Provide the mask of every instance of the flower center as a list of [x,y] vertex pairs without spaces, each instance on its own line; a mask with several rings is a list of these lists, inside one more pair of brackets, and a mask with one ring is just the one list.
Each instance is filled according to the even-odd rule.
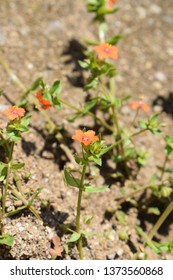
[[12,114],[17,115],[18,115],[18,109],[17,111],[16,109],[12,111]]
[[82,139],[84,141],[88,141],[89,139],[89,137],[87,136],[83,136]]
[[139,100],[138,103],[140,106],[143,105],[143,101],[141,100]]
[[110,49],[106,47],[105,49],[104,47],[104,52],[106,53],[110,53]]

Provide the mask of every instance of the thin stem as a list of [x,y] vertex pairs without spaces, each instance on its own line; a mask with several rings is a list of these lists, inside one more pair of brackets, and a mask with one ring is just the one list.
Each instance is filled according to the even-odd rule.
[[16,184],[17,188],[22,195],[24,196],[24,191],[22,186],[21,181],[18,175],[14,170],[13,173],[13,177]]
[[17,85],[23,90],[27,89],[25,87],[18,77],[13,73],[8,65],[5,61],[5,60],[1,54],[0,56],[0,63],[6,72],[11,78],[13,82]]
[[[29,203],[23,195],[11,186],[9,187],[11,191],[17,198],[21,200],[26,207],[27,208],[34,214],[37,219],[41,220],[41,218],[34,208],[34,207],[29,205]],[[8,213],[5,215],[8,216]]]
[[166,154],[163,165],[160,177],[160,181],[164,180],[163,179],[163,177],[165,172],[166,166],[168,159],[169,155],[167,154]]
[[149,238],[152,239],[158,230],[161,226],[168,216],[173,210],[173,202],[172,200],[165,210],[162,215],[161,215],[156,223],[151,230],[148,235]]
[[[71,103],[66,100],[62,98],[59,98],[59,102],[63,104],[68,106],[69,108],[73,109],[79,113],[83,113],[83,110],[80,108]],[[101,126],[102,125],[109,130],[113,132],[113,130],[111,126],[110,126],[103,120],[91,112],[89,112],[85,113],[90,116],[100,122]]]
[[[25,86],[17,76],[13,74],[10,68],[1,55],[0,58],[0,63],[6,72],[12,79],[13,82],[20,88],[26,92],[28,96],[29,92]],[[110,126],[103,120],[91,112],[87,112],[87,116],[88,115],[100,122],[100,124],[104,126],[108,130],[113,132],[112,127]],[[62,98],[59,98],[59,101],[64,104],[78,112],[81,113],[84,111],[82,109],[78,107],[73,104]],[[56,126],[54,124],[47,113],[43,110],[40,110],[41,114],[44,115],[45,118],[51,126],[52,127]],[[32,101],[33,103],[33,99],[32,97]],[[34,103],[35,105],[35,102]]]
[[[123,138],[121,139],[120,139],[110,146],[108,150],[106,151],[109,151],[118,145],[127,138]],[[139,131],[130,135],[128,138],[130,139],[137,136],[142,133],[146,131],[147,131],[147,129],[143,129]]]
[[151,187],[150,185],[145,185],[147,186],[144,186],[138,189],[133,191],[125,196],[119,199],[116,207],[117,208],[128,199],[132,197],[137,194],[137,193],[145,190]]
[[[82,173],[80,183],[78,195],[77,205],[77,209],[76,224],[76,232],[80,234],[80,222],[81,208],[82,194],[83,190],[83,186],[85,177],[86,168],[87,164],[83,165]],[[82,236],[80,236],[80,239],[79,237],[77,245],[80,259],[83,259],[83,255],[82,240]]]
[[8,145],[9,151],[8,159],[7,170],[6,180],[5,185],[3,190],[2,205],[2,213],[3,217],[5,215],[6,201],[9,184],[10,176],[11,169],[12,157],[14,146],[14,142],[12,142],[10,146],[10,144]]

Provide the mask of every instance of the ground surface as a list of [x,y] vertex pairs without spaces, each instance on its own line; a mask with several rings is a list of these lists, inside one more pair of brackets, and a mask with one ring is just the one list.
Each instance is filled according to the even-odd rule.
[[[85,39],[95,39],[97,35],[97,28],[91,23],[92,16],[86,12],[85,1],[56,0],[44,1],[40,0],[20,1],[0,0],[0,44],[2,53],[13,74],[17,75],[26,87],[30,86],[34,80],[41,76],[50,84],[56,79],[61,79],[63,86],[62,97],[80,106],[85,98],[82,88],[83,77],[77,66],[77,60],[81,58],[81,49]],[[116,65],[121,75],[116,77],[116,85],[117,95],[132,95],[136,96],[143,95],[152,108],[152,112],[161,112],[161,120],[167,123],[166,129],[172,135],[173,97],[172,79],[173,75],[173,49],[172,45],[173,35],[173,5],[172,0],[163,1],[159,0],[149,1],[118,0],[120,9],[117,14],[109,17],[110,36],[119,33],[126,35],[119,45],[119,58]],[[14,246],[8,250],[2,246],[0,250],[0,259],[52,259],[49,251],[51,238],[56,233],[60,236],[62,245],[69,236],[62,234],[62,225],[67,223],[74,224],[75,220],[76,191],[64,184],[62,167],[69,162],[67,155],[59,149],[56,140],[45,144],[45,138],[41,131],[44,126],[44,121],[37,111],[33,111],[31,130],[25,134],[22,144],[16,146],[15,158],[25,162],[25,172],[30,170],[31,176],[29,180],[24,186],[26,192],[34,190],[39,187],[44,187],[34,205],[42,217],[41,223],[31,214],[26,212],[5,220],[5,230],[15,236]],[[141,245],[141,241],[135,230],[135,225],[142,225],[147,232],[158,217],[150,215],[139,215],[136,208],[126,206],[127,221],[126,225],[122,225],[115,216],[109,217],[105,214],[105,209],[114,208],[116,196],[120,196],[119,186],[113,181],[111,187],[107,192],[84,197],[82,215],[93,214],[93,219],[90,226],[85,225],[85,229],[92,232],[93,236],[89,238],[84,250],[85,257],[89,259],[132,259]],[[164,144],[159,135],[153,138],[150,134],[146,134],[140,138],[136,139],[136,143],[141,145],[152,154],[147,165],[136,178],[139,184],[144,185],[155,170],[155,165],[163,163],[163,150]],[[70,124],[64,119],[72,112],[65,106],[62,112],[56,112],[51,109],[50,114],[56,123],[64,125],[69,134],[69,139],[79,125],[86,126],[92,128],[93,122],[88,118]],[[16,85],[0,64],[0,86],[11,101],[16,102],[22,94],[22,90]],[[161,242],[172,239],[173,228],[172,217],[170,217],[168,222],[156,236]],[[122,123],[128,127],[128,118],[134,118],[126,105],[122,110]],[[173,259],[170,254],[157,255],[147,248],[148,259]],[[120,240],[118,232],[125,228],[129,236],[127,241]],[[63,255],[62,258],[78,259],[75,247],[69,255]],[[106,174],[102,171],[99,181],[104,182]],[[7,99],[1,97],[1,104],[10,104]],[[8,202],[9,211],[14,209],[15,204]],[[6,118],[1,116],[0,120],[3,127]],[[78,148],[78,144],[72,144],[73,152]]]

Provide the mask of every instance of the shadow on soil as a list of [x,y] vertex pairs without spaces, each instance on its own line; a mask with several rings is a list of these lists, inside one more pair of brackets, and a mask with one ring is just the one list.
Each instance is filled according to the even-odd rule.
[[74,39],[72,39],[69,43],[69,44],[63,53],[63,55],[68,56],[67,60],[65,61],[65,65],[69,64],[72,65],[73,65],[73,70],[72,68],[73,75],[69,76],[67,74],[67,77],[69,81],[71,84],[72,85],[76,87],[84,87],[84,80],[83,71],[84,71],[79,64],[78,61],[81,60],[83,61],[85,58],[84,51],[86,51],[86,49],[78,40]]
[[169,92],[168,97],[159,96],[154,100],[152,105],[154,106],[158,105],[161,106],[162,110],[162,112],[165,112],[173,118],[173,92]]

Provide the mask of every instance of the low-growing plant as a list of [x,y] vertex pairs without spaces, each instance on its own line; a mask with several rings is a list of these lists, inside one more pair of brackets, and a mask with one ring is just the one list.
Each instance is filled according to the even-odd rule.
[[[14,151],[15,145],[17,141],[21,140],[22,134],[28,130],[29,123],[31,116],[25,116],[25,111],[23,108],[15,106],[11,106],[2,113],[8,117],[9,121],[4,129],[0,129],[0,146],[1,150],[0,173],[1,199],[0,202],[0,210],[1,226],[0,230],[2,234],[1,237],[1,244],[12,245],[12,237],[7,234],[4,235],[3,218],[16,214],[21,211],[27,208],[38,218],[40,219],[38,214],[32,205],[34,198],[39,194],[39,190],[31,197],[27,200],[18,175],[17,174],[18,170],[24,166],[24,163],[20,162],[15,162],[13,158]],[[19,207],[13,211],[6,212],[6,206],[7,196],[10,196],[14,198],[22,201],[23,206]],[[12,185],[13,180],[15,182],[16,188]]]
[[65,168],[64,171],[65,180],[67,184],[78,189],[78,195],[76,211],[76,230],[72,234],[70,238],[66,244],[77,242],[77,246],[79,253],[80,259],[83,259],[83,241],[82,243],[83,238],[92,235],[81,228],[81,210],[82,196],[83,192],[88,193],[93,193],[100,192],[108,188],[108,186],[97,186],[92,185],[92,182],[86,180],[86,175],[87,169],[91,163],[95,162],[94,163],[100,166],[102,165],[102,158],[101,160],[102,155],[106,153],[108,149],[104,141],[101,140],[101,135],[97,136],[93,130],[76,130],[76,134],[71,138],[78,141],[81,143],[82,154],[80,155],[75,154],[75,160],[79,167],[78,172],[80,173],[80,177],[76,178],[69,169]]

